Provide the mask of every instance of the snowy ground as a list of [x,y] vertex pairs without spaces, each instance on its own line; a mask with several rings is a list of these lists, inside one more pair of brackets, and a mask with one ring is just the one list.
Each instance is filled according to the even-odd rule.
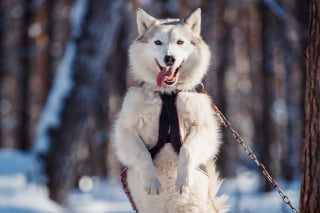
[[[70,193],[67,209],[64,209],[53,202],[48,198],[48,193],[41,177],[39,164],[31,154],[27,154],[16,151],[0,150],[0,213],[128,213],[133,212],[118,182],[85,177],[81,181],[82,190],[75,190]],[[240,171],[236,179],[225,180],[221,191],[229,195],[229,203],[232,208],[231,213],[280,213],[291,212],[283,203],[278,194],[274,192],[263,194],[258,194],[258,177],[255,172],[245,171]],[[293,202],[294,206],[298,206],[299,194],[299,180],[291,183],[279,183]]]

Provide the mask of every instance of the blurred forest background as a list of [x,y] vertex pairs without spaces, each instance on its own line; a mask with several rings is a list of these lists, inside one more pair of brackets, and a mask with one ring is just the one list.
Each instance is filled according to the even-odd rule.
[[[304,49],[307,41],[308,25],[308,1],[292,0],[139,0],[0,0],[0,148],[17,149],[31,152],[45,162],[51,198],[62,203],[69,189],[77,185],[78,179],[84,175],[117,178],[121,167],[116,161],[112,147],[111,134],[112,123],[127,87],[135,84],[128,73],[127,52],[131,41],[137,36],[135,10],[140,7],[157,18],[172,17],[183,18],[199,6],[202,10],[202,36],[211,48],[212,56],[210,71],[204,80],[205,86],[214,101],[249,145],[275,178],[290,180],[299,177],[303,127],[303,112],[305,83]],[[219,169],[224,177],[234,177],[241,168],[256,169],[253,163],[233,140],[231,136],[224,131],[224,143],[219,159]],[[270,185],[262,184],[261,190],[270,190]]]

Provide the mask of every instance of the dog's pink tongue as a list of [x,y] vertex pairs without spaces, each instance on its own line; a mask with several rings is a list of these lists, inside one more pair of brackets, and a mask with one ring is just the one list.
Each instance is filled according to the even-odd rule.
[[165,68],[162,68],[157,77],[157,84],[160,88],[161,87],[164,81],[172,81],[174,78],[174,73],[172,69],[173,68],[167,67],[163,67]]

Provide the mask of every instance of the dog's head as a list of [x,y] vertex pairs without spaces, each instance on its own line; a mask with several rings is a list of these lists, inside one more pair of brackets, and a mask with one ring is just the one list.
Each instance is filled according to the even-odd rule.
[[132,71],[137,80],[143,81],[160,89],[168,90],[183,89],[190,89],[200,82],[207,70],[210,58],[210,53],[209,49],[200,36],[201,20],[201,10],[198,9],[183,20],[175,19],[157,19],[151,16],[144,11],[140,9],[137,12],[137,20],[139,36],[130,47],[129,56]]

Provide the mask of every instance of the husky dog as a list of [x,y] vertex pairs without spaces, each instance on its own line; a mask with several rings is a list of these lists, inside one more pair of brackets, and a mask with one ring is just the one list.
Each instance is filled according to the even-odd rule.
[[215,170],[213,160],[217,154],[221,143],[218,124],[211,106],[211,99],[205,94],[195,92],[195,88],[201,81],[208,69],[210,54],[209,48],[200,36],[201,10],[197,9],[184,20],[174,19],[167,19],[163,20],[154,18],[141,9],[137,11],[138,36],[131,46],[129,52],[129,58],[132,73],[136,80],[140,82],[140,86],[129,89],[124,99],[123,104],[116,121],[114,131],[114,143],[118,159],[127,168],[122,174],[122,182],[135,210],[141,213],[175,213],[200,212],[205,213],[226,212],[225,196],[220,197],[216,195],[221,183]]

